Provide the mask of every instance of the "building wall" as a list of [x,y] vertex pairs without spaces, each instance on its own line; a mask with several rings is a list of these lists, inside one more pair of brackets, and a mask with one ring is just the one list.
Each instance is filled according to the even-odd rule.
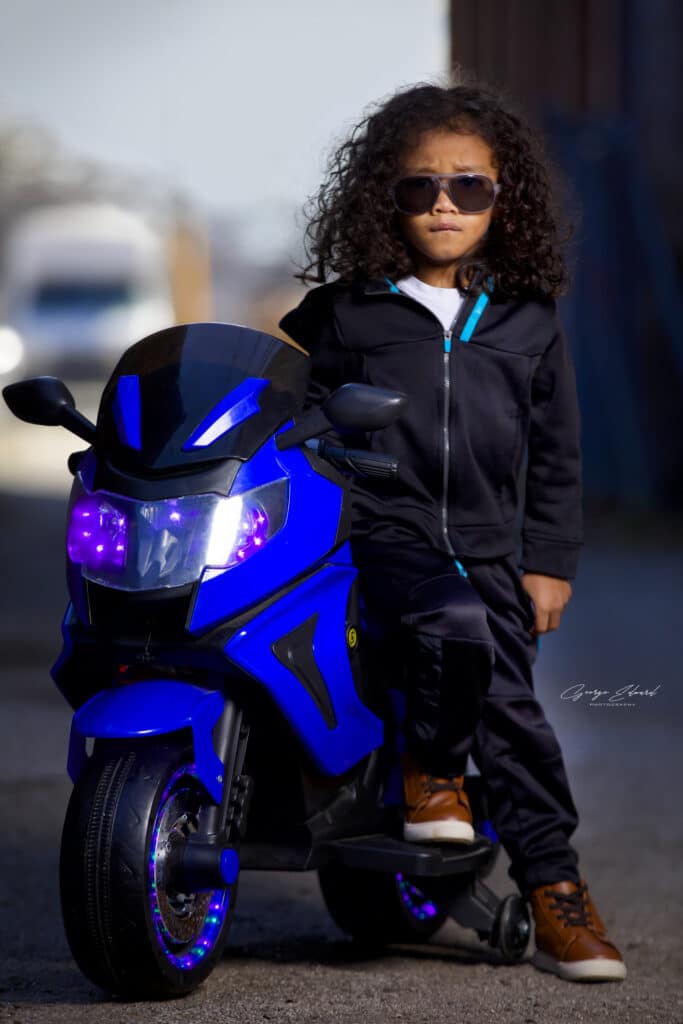
[[539,117],[550,111],[579,115],[625,114],[634,120],[640,148],[657,190],[657,201],[665,219],[668,234],[683,264],[683,191],[680,186],[680,166],[683,155],[683,4],[678,0],[477,0],[451,0],[451,59],[454,70],[460,66],[522,103],[531,115]]

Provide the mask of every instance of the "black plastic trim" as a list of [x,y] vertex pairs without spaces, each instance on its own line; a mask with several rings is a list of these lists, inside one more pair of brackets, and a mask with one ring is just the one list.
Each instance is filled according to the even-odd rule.
[[253,870],[310,870],[332,863],[340,863],[350,868],[383,872],[400,872],[425,879],[476,873],[491,857],[491,843],[486,837],[477,836],[472,844],[464,845],[447,844],[426,846],[408,842],[380,833],[324,841],[316,844],[294,844],[244,843],[240,851],[241,867]]
[[334,544],[335,549],[347,540],[351,536],[352,520],[351,481],[328,462],[319,456],[310,448],[302,446],[301,450],[314,472],[341,488],[343,492],[341,507]]
[[145,638],[153,634],[156,642],[164,639],[179,640],[185,636],[189,612],[196,584],[192,583],[184,586],[150,591],[123,591],[84,580],[85,585],[90,624],[98,630],[111,636],[120,635]]
[[316,612],[297,627],[271,644],[271,650],[278,661],[296,677],[315,702],[328,728],[333,729],[337,724],[337,719],[327,687],[316,662],[313,646],[315,631],[319,618],[319,612]]
[[98,456],[96,463],[93,486],[95,490],[105,490],[140,500],[151,500],[212,492],[228,495],[238,471],[244,463],[238,458],[225,459],[211,463],[195,464],[191,470],[179,473],[177,466],[172,473],[150,478],[150,470],[145,470],[146,477],[134,475],[115,466],[109,461]]

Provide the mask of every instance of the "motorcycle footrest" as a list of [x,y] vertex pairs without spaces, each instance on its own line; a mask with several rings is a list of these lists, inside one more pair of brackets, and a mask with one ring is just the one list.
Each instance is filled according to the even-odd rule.
[[440,843],[418,844],[381,834],[333,840],[324,844],[325,859],[329,862],[338,862],[350,867],[369,870],[392,871],[418,876],[429,877],[474,873],[487,862],[492,852],[492,844],[485,836],[477,835],[471,844]]

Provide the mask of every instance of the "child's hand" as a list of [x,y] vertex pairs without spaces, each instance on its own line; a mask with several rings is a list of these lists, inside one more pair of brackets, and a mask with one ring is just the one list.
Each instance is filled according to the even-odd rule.
[[570,583],[566,580],[534,573],[523,573],[521,577],[522,585],[533,601],[536,609],[536,616],[535,625],[529,632],[533,635],[539,635],[557,629],[559,625],[561,615],[571,596],[572,590]]

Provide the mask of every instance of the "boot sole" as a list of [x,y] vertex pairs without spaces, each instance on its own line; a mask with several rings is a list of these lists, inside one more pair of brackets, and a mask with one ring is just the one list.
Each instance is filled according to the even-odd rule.
[[474,831],[472,826],[466,822],[462,822],[455,820],[450,821],[446,820],[411,824],[412,823],[404,823],[403,830],[403,836],[406,841],[422,842],[429,841],[451,842],[468,844],[474,842]]
[[623,980],[627,975],[626,965],[621,961],[600,957],[574,962],[560,962],[544,952],[537,950],[532,957],[532,962],[538,969],[553,973],[566,980],[577,981],[600,981]]

